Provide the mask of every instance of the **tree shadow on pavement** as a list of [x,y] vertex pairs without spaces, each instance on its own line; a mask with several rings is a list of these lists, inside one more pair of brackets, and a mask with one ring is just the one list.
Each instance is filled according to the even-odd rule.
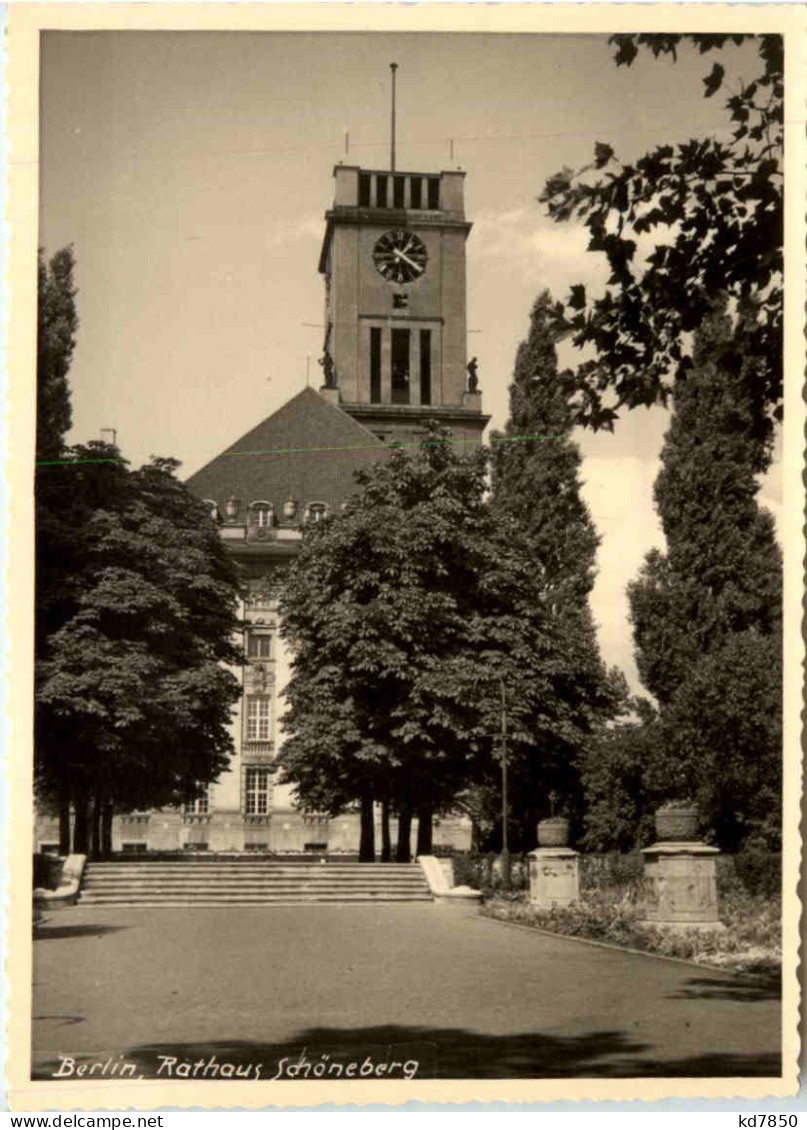
[[[415,1078],[478,1079],[482,1078],[695,1077],[778,1077],[782,1071],[779,1054],[738,1054],[714,1052],[679,1058],[659,1058],[650,1044],[638,1042],[622,1031],[600,1031],[577,1037],[552,1036],[536,1031],[500,1036],[478,1033],[471,1030],[389,1025],[364,1028],[313,1027],[297,1033],[292,1041],[279,1045],[240,1040],[139,1045],[114,1053],[135,1064],[141,1078],[179,1079],[254,1078],[256,1065],[260,1065],[260,1080],[276,1078],[282,1069],[284,1079],[290,1064],[304,1062],[312,1066],[297,1072],[297,1079],[314,1082],[313,1065],[355,1062],[360,1065],[369,1056],[373,1065],[398,1061],[397,1074],[376,1076],[402,1079],[401,1064],[416,1062]],[[43,1055],[36,1063],[34,1078],[51,1078],[59,1062]],[[223,1064],[241,1066],[239,1077],[232,1066],[225,1070]],[[77,1064],[91,1057],[76,1055]],[[335,1077],[333,1070],[322,1081]]]
[[40,924],[34,928],[34,938],[38,941],[95,936],[99,937],[129,928],[125,926],[93,924],[60,925]]
[[667,999],[711,1000],[720,1000],[749,1003],[781,999],[781,983],[779,979],[767,978],[756,980],[747,979],[728,980],[704,977],[695,977],[690,979],[676,992],[668,994]]

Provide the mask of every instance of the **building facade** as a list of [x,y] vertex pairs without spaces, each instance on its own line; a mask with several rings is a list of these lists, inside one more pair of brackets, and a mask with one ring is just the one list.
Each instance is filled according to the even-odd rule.
[[[113,851],[356,852],[359,840],[358,812],[332,818],[298,811],[291,787],[278,784],[277,759],[282,742],[282,692],[290,674],[290,659],[280,636],[276,597],[282,574],[298,550],[305,526],[339,512],[355,487],[354,472],[387,455],[389,442],[417,443],[428,420],[436,419],[448,426],[460,447],[478,444],[488,418],[483,415],[475,368],[466,357],[465,243],[471,227],[464,217],[464,172],[432,174],[368,170],[337,165],[333,207],[327,211],[319,268],[325,283],[324,386],[317,391],[308,387],[214,458],[187,481],[191,490],[206,501],[243,579],[243,654],[238,676],[243,692],[232,722],[235,755],[218,782],[182,809],[116,816],[113,827]],[[468,848],[471,823],[460,817],[435,820],[434,843]],[[38,833],[41,847],[59,838],[45,823]]]

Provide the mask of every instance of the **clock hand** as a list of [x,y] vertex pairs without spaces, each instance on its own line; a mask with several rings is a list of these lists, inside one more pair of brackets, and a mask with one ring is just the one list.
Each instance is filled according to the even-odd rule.
[[422,272],[422,265],[416,262],[399,249],[397,248],[395,252],[398,258],[403,260],[419,273]]

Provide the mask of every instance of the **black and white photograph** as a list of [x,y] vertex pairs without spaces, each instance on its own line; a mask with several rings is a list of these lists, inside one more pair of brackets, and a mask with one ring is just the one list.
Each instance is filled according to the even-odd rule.
[[795,7],[589,9],[495,6],[322,5],[305,20],[300,5],[12,5],[10,59],[30,54],[27,84],[10,68],[11,307],[8,442],[16,492],[10,521],[13,738],[7,745],[13,885],[12,1101],[17,1109],[298,1104],[359,1101],[789,1095],[796,1094],[802,562],[803,198],[803,13]]

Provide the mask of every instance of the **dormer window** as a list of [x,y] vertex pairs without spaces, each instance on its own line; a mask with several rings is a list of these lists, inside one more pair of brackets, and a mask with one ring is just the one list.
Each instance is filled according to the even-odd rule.
[[210,516],[213,522],[217,523],[217,524],[221,522],[221,515],[216,501],[211,499],[204,499],[205,506],[208,506]]
[[320,502],[313,502],[306,505],[304,520],[308,524],[312,524],[324,520],[328,512],[328,507],[326,503]]
[[262,529],[271,527],[274,523],[274,507],[269,501],[256,501],[251,503],[249,508],[250,520],[250,525],[255,528]]

